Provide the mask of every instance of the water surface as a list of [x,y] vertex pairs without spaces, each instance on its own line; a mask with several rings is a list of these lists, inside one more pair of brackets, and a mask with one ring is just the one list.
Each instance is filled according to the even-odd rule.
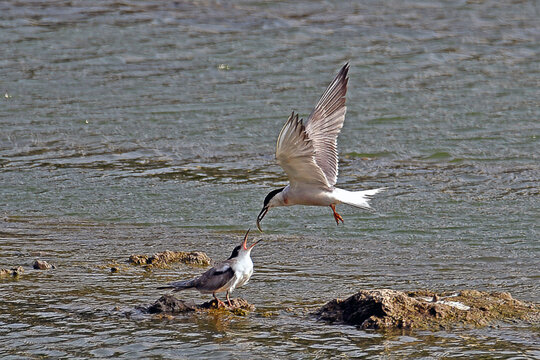
[[[362,2],[239,2],[235,5],[220,2],[68,1],[5,1],[0,4],[0,129],[0,267],[25,266],[24,276],[0,281],[0,357],[8,359],[37,358],[251,358],[255,357],[313,358],[348,357],[443,358],[458,357],[509,358],[540,357],[537,326],[507,323],[480,330],[398,333],[363,332],[353,327],[324,324],[305,314],[335,297],[345,297],[362,288],[510,291],[516,298],[539,302],[538,242],[539,156],[538,58],[539,48],[538,4],[534,2],[438,2],[389,0]],[[348,189],[389,188],[373,200],[374,213],[339,205],[345,224],[336,227],[330,209],[302,207],[272,210],[263,221],[263,242],[252,252],[256,270],[251,282],[233,294],[252,302],[258,309],[247,317],[200,315],[162,321],[133,313],[134,307],[154,301],[162,294],[155,286],[199,274],[203,269],[181,265],[148,271],[128,266],[112,275],[107,264],[124,261],[133,253],[149,254],[167,249],[204,251],[217,260],[226,258],[249,226],[253,228],[265,194],[287,182],[273,157],[276,136],[292,109],[305,117],[344,62],[351,61],[347,118],[339,140],[340,164],[339,186]],[[57,265],[54,271],[33,271],[30,266],[37,257]],[[184,292],[183,297],[203,302],[208,296]]]

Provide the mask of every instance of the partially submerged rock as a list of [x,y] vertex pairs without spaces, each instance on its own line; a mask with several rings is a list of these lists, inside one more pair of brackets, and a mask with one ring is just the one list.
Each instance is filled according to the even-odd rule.
[[187,264],[192,264],[196,265],[207,266],[211,264],[211,260],[204,252],[186,252],[178,251],[178,252],[166,250],[166,251],[149,256],[145,255],[131,255],[128,262],[134,265],[152,266],[159,267],[166,266],[172,263],[181,262]]
[[39,260],[35,260],[35,262],[33,263],[33,267],[34,269],[43,270],[54,269],[57,268],[53,265],[52,265],[45,261]]
[[458,293],[442,293],[438,294],[430,291],[405,292],[387,289],[377,289],[375,290],[363,290],[344,300],[336,299],[329,302],[316,312],[320,319],[332,322],[344,323],[358,326],[363,329],[388,329],[392,328],[407,329],[427,329],[436,330],[459,325],[484,326],[494,321],[523,320],[537,322],[540,318],[540,310],[537,305],[513,299],[509,293],[482,292],[473,290],[464,290]]
[[153,314],[162,314],[160,313],[175,314],[184,313],[186,312],[195,311],[197,307],[194,303],[188,303],[175,297],[171,295],[165,295],[160,298],[153,304],[146,308],[146,312]]
[[11,276],[16,277],[20,275],[24,272],[24,269],[20,266],[17,267],[9,269],[0,269],[0,277],[6,277]]
[[173,315],[196,311],[219,310],[224,310],[229,311],[237,315],[245,315],[249,312],[255,310],[254,306],[242,298],[231,299],[232,306],[220,304],[214,299],[205,303],[198,305],[193,302],[187,302],[176,298],[175,296],[167,294],[162,296],[153,304],[147,307],[138,308],[143,312],[151,314],[162,314]]

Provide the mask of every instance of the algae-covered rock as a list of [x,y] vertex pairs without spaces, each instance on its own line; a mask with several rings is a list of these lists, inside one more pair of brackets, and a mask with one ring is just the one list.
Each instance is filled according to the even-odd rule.
[[211,260],[204,252],[192,252],[172,251],[166,250],[166,251],[149,256],[145,255],[131,255],[128,262],[134,265],[142,265],[146,266],[150,265],[154,267],[162,267],[172,263],[181,262],[186,264],[190,264],[203,266],[207,266],[211,264]]
[[166,294],[162,296],[153,304],[149,306],[139,308],[142,312],[152,314],[171,314],[173,315],[196,311],[202,311],[221,310],[228,311],[236,315],[244,316],[249,312],[255,310],[254,306],[243,299],[238,298],[234,299],[231,299],[231,307],[226,303],[218,303],[215,299],[198,305],[193,302],[187,302],[176,298],[175,296]]
[[494,321],[523,320],[537,322],[540,318],[540,311],[537,305],[513,299],[509,293],[491,293],[472,290],[464,290],[458,293],[437,293],[426,290],[407,292],[386,289],[377,289],[375,290],[362,290],[344,300],[336,299],[329,302],[316,312],[320,319],[328,321],[356,325],[363,329],[384,329],[395,328],[436,330],[449,327],[462,325],[475,326],[484,326]]
[[242,316],[247,315],[247,313],[255,310],[255,306],[251,304],[244,299],[240,298],[231,299],[231,305],[229,306],[226,302],[222,303],[218,303],[215,299],[212,300],[199,305],[199,308],[208,310],[213,309],[222,309],[230,311],[236,315],[240,315]]
[[52,265],[45,261],[41,260],[35,260],[33,264],[33,268],[35,269],[42,270],[54,269],[57,268],[53,265]]
[[24,273],[24,269],[20,266],[17,267],[9,269],[0,269],[0,277],[7,277],[9,276],[16,277]]
[[148,257],[149,256],[143,255],[131,255],[128,260],[129,263],[135,265],[147,265]]

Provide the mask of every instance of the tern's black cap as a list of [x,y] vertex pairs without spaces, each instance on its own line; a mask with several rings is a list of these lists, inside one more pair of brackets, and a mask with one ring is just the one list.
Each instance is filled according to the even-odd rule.
[[278,189],[272,191],[268,194],[264,200],[263,208],[264,207],[266,207],[271,199],[277,194],[285,189],[283,188],[285,187]]
[[228,260],[233,258],[238,257],[240,249],[241,249],[241,245],[239,245],[234,248],[232,253],[231,254],[231,255]]

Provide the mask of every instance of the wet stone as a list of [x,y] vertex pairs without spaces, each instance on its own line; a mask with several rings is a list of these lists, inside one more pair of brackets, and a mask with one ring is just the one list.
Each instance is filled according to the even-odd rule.
[[33,267],[34,269],[43,270],[54,269],[57,268],[53,265],[52,265],[45,261],[39,260],[35,260],[35,262],[33,263]]
[[255,310],[255,306],[240,298],[231,299],[231,306],[229,306],[225,303],[219,303],[214,299],[199,305],[191,301],[187,302],[176,298],[175,296],[167,294],[162,296],[151,306],[137,308],[144,313],[153,314],[173,314],[171,315],[186,313],[196,311],[200,311],[221,310],[228,311],[234,314],[243,316],[250,312]]
[[437,293],[427,290],[408,292],[384,289],[362,290],[346,299],[334,299],[319,309],[315,314],[322,320],[359,326],[362,329],[417,329],[438,330],[456,326],[469,326],[478,327],[490,325],[493,321],[511,321],[520,320],[538,323],[540,319],[540,310],[537,305],[513,299],[509,293],[483,292],[472,290],[464,290],[458,293]]
[[147,308],[146,312],[153,314],[158,314],[162,313],[175,314],[187,312],[194,311],[196,310],[196,306],[194,303],[189,305],[186,301],[180,300],[175,297],[171,295],[165,295],[160,298],[153,304]]
[[192,252],[172,251],[166,250],[166,251],[149,256],[145,255],[131,255],[128,261],[130,264],[137,265],[159,267],[166,266],[170,264],[179,262],[187,264],[206,266],[211,265],[211,259],[204,252]]
[[9,269],[0,269],[0,277],[10,277],[8,276],[16,277],[24,273],[24,269],[20,266],[17,267]]

